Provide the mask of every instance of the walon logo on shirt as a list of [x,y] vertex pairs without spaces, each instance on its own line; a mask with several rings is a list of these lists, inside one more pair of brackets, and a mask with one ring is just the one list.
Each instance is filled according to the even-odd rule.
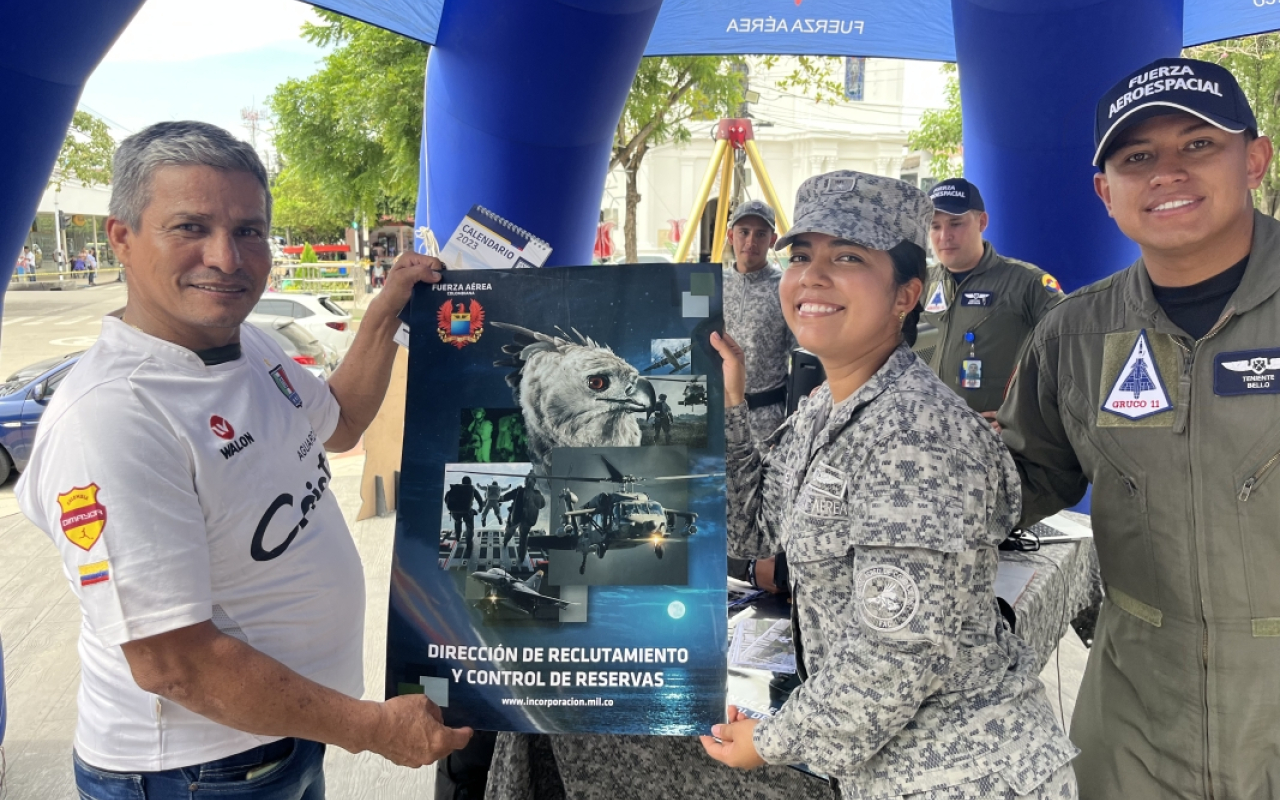
[[237,440],[234,428],[230,422],[218,415],[212,415],[210,419],[210,428],[215,435],[224,440],[232,440],[227,444],[219,449],[225,460],[230,458],[256,441],[250,433],[245,431]]

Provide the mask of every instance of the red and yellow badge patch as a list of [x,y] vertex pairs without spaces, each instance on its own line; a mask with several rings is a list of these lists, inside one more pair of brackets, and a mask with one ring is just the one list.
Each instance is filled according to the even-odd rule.
[[455,302],[451,300],[445,301],[438,311],[438,334],[442,342],[452,345],[460,349],[466,345],[477,342],[483,333],[484,327],[485,312],[480,303],[473,299],[467,306],[461,301]]
[[1062,289],[1056,279],[1052,275],[1046,274],[1042,276],[1041,282],[1044,288],[1051,293],[1062,293]]
[[83,487],[76,488],[57,496],[58,502],[61,509],[60,523],[63,533],[71,543],[86,551],[90,550],[101,536],[107,519],[107,510],[98,500],[99,488],[95,482]]

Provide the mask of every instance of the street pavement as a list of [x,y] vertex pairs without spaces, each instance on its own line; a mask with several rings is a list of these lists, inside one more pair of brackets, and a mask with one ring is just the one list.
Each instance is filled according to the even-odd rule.
[[43,359],[87,349],[100,335],[102,316],[125,305],[126,290],[124,283],[109,283],[104,285],[65,291],[10,291],[4,296],[3,314],[0,318],[0,377],[6,377],[26,365]]

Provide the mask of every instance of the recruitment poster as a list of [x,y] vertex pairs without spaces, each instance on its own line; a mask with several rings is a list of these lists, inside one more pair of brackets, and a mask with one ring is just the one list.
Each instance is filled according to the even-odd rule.
[[723,716],[726,673],[725,525],[723,398],[718,359],[708,337],[721,323],[720,271],[707,265],[646,264],[622,266],[446,272],[441,284],[418,286],[410,308],[410,348],[405,432],[388,626],[387,694],[424,693],[441,706],[446,724],[487,730],[687,735],[703,732]]

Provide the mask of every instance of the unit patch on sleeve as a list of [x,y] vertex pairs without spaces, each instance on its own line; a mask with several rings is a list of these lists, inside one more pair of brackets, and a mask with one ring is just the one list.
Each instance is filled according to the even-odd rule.
[[920,604],[919,589],[913,578],[903,569],[890,565],[876,565],[865,568],[856,574],[855,581],[858,608],[862,622],[870,628],[884,632],[892,632],[906,627],[916,615]]
[[[1102,387],[1106,393],[1101,404],[1101,410],[1106,413],[1097,419],[1100,426],[1124,425],[1171,411],[1173,407],[1164,377],[1145,328],[1134,337],[1132,332],[1107,335],[1104,345]],[[1167,418],[1166,426],[1171,424],[1171,418]]]
[[1052,294],[1061,294],[1063,293],[1059,283],[1052,275],[1044,274],[1041,278],[1042,285],[1046,290]]
[[303,401],[292,385],[282,365],[278,365],[269,371],[270,375],[277,387],[285,397],[289,399],[296,408],[303,408]]
[[79,567],[79,579],[81,587],[107,582],[110,578],[110,572],[109,563],[106,559],[105,560],[85,565]]
[[996,295],[992,292],[982,291],[966,291],[961,293],[960,297],[961,301],[960,306],[971,306],[988,307],[994,304]]
[[98,500],[99,488],[96,483],[91,483],[84,487],[78,487],[57,496],[60,509],[60,526],[65,536],[71,543],[88,552],[101,537],[107,518],[107,510]]
[[1237,396],[1259,394],[1280,394],[1280,348],[1220,353],[1214,357],[1214,394],[1221,396]]
[[940,280],[935,286],[933,291],[924,309],[926,313],[940,313],[946,311],[947,307],[943,286],[943,281]]

